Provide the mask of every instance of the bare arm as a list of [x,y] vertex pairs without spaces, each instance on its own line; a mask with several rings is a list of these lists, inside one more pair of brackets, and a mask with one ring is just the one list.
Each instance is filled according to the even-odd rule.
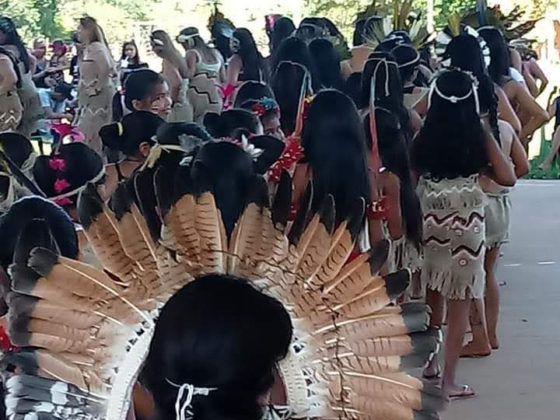
[[496,92],[498,99],[498,112],[499,118],[509,123],[518,135],[521,133],[522,127],[521,122],[514,110],[506,94],[502,88],[496,85]]
[[513,133],[513,138],[510,156],[514,166],[515,174],[518,179],[528,174],[530,170],[530,164],[528,159],[527,154],[521,142],[515,133]]
[[242,60],[238,55],[234,55],[229,62],[227,70],[227,76],[226,80],[227,84],[233,85],[237,85],[238,81],[239,75],[242,69]]
[[402,215],[400,203],[400,183],[398,178],[393,174],[389,172],[385,172],[381,176],[383,180],[384,188],[384,193],[387,198],[389,211],[387,217],[387,225],[389,233],[392,239],[400,239],[404,233],[402,222]]
[[522,74],[524,78],[527,88],[533,97],[537,97],[539,93],[539,89],[537,85],[536,81],[532,74],[528,69],[526,65],[524,65]]
[[492,135],[490,133],[488,126],[485,130],[487,139],[486,144],[487,153],[489,158],[490,166],[490,174],[488,174],[494,181],[503,186],[514,186],[517,179],[514,171],[513,166],[502,152],[498,144]]
[[196,52],[195,52],[191,50],[187,52],[185,57],[187,66],[187,78],[191,78],[195,75],[196,71],[196,66],[199,59],[199,58]]
[[533,97],[529,94],[527,90],[517,83],[515,83],[514,90],[515,99],[521,110],[522,115],[526,115],[531,119],[523,126],[520,137],[522,142],[529,138],[535,131],[548,121],[549,117],[547,112],[539,105]]
[[531,71],[535,79],[540,81],[541,83],[539,87],[537,96],[543,93],[546,89],[549,83],[549,81],[546,75],[538,63],[535,59],[531,59]]

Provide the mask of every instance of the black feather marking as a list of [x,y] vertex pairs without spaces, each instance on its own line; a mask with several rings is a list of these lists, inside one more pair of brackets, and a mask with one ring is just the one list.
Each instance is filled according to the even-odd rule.
[[385,280],[387,293],[390,299],[393,300],[400,296],[407,288],[410,284],[411,274],[409,270],[405,269],[388,275],[384,277]]
[[365,200],[362,198],[357,199],[351,214],[348,220],[347,229],[350,233],[353,242],[356,242],[361,232],[364,225],[365,205]]
[[193,171],[193,186],[194,192],[196,196],[200,196],[206,192],[212,192],[214,184],[214,178],[211,172],[208,168],[202,161],[199,160],[194,162]]
[[36,376],[39,368],[35,352],[32,348],[27,348],[19,351],[9,352],[4,354],[4,358],[5,362],[16,366],[20,368],[22,373],[30,375]]
[[28,267],[20,264],[13,264],[9,269],[12,282],[12,290],[16,292],[21,293],[28,295],[31,295],[32,291],[36,285],[37,281],[41,276]]
[[172,198],[172,204],[174,204],[182,198],[183,196],[194,193],[193,182],[191,174],[191,166],[179,166],[175,174],[175,178],[173,184],[174,188]]
[[29,341],[31,337],[31,335],[29,331],[30,313],[20,312],[10,309],[8,313],[9,325],[9,335],[12,342],[15,346],[26,347],[30,345]]
[[272,207],[272,220],[275,225],[279,225],[283,227],[287,225],[289,219],[292,196],[292,181],[288,171],[283,170],[280,177]]
[[288,239],[290,244],[297,245],[302,234],[305,229],[306,224],[311,207],[313,196],[313,186],[311,182],[307,186],[306,191],[302,200],[299,204],[295,219],[288,235]]
[[37,247],[43,247],[57,253],[61,252],[54,238],[46,221],[42,219],[33,219],[26,225],[19,235],[14,251],[14,262],[24,264],[26,263],[32,250]]
[[370,271],[372,275],[376,275],[380,270],[383,266],[387,260],[389,253],[390,247],[390,243],[387,239],[382,239],[374,245],[370,251],[370,256],[369,261],[370,267]]
[[110,206],[112,210],[115,214],[116,219],[120,221],[126,213],[130,213],[131,207],[134,201],[132,196],[130,196],[128,188],[125,181],[121,181],[118,185],[110,200]]
[[157,204],[160,210],[162,218],[165,218],[171,207],[173,203],[173,186],[172,177],[170,172],[167,168],[163,166],[159,166],[156,170],[154,177],[154,185],[156,196]]
[[47,249],[43,248],[36,248],[31,251],[28,262],[28,267],[30,268],[38,274],[44,277],[49,275],[53,268],[58,262],[58,255]]
[[156,243],[160,236],[162,223],[161,219],[157,211],[157,202],[154,185],[154,169],[146,169],[137,173],[136,173],[133,180],[136,193],[140,206],[139,210],[143,215],[151,235]]
[[270,206],[268,191],[268,187],[265,179],[262,176],[256,175],[251,179],[251,183],[249,187],[247,198],[247,205],[253,203],[257,205],[260,209],[267,208]]
[[321,207],[320,215],[320,221],[325,227],[328,233],[331,234],[333,233],[335,222],[335,208],[334,197],[329,194],[325,199]]
[[409,333],[425,331],[427,330],[429,323],[429,315],[425,305],[423,304],[420,306],[413,306],[407,305],[403,306],[402,311],[402,316],[406,327]]
[[86,187],[80,194],[78,201],[78,214],[81,224],[86,230],[95,222],[97,218],[103,211],[103,201],[99,195],[94,185],[89,183]]

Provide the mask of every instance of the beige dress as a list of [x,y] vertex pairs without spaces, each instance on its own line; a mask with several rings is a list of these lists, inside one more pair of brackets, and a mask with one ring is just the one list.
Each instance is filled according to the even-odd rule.
[[24,63],[20,61],[18,64],[21,76],[21,86],[18,90],[19,97],[23,108],[22,118],[17,131],[27,137],[28,137],[39,128],[39,121],[44,117],[44,112],[37,89],[33,81],[31,72],[25,73],[25,68]]
[[446,299],[461,300],[473,298],[483,298],[485,283],[484,258],[485,252],[485,212],[486,198],[479,183],[479,175],[463,178],[434,180],[423,176],[419,180],[417,191],[421,203],[423,216],[424,258],[422,269],[422,281],[429,289],[439,291]]
[[78,88],[79,113],[77,126],[85,135],[85,143],[100,155],[102,155],[102,142],[98,131],[105,125],[110,123],[112,119],[112,99],[116,91],[113,78],[116,73],[113,60],[107,48],[101,42],[93,42],[87,46],[84,51],[80,69],[80,80]]

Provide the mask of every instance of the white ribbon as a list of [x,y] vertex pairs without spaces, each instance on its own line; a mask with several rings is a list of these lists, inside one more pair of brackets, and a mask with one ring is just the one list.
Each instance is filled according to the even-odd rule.
[[197,395],[202,396],[208,396],[210,392],[217,390],[218,388],[195,387],[194,385],[186,383],[182,385],[178,385],[166,378],[167,382],[174,387],[179,389],[175,404],[176,420],[185,420],[192,419],[194,414],[191,409],[191,407],[193,397]]

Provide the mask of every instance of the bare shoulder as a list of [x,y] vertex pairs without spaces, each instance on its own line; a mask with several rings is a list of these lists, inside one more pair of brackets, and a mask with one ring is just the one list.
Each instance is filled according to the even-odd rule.
[[380,172],[380,179],[384,189],[388,192],[394,192],[394,191],[398,192],[400,188],[400,182],[398,177],[394,173],[384,168]]

